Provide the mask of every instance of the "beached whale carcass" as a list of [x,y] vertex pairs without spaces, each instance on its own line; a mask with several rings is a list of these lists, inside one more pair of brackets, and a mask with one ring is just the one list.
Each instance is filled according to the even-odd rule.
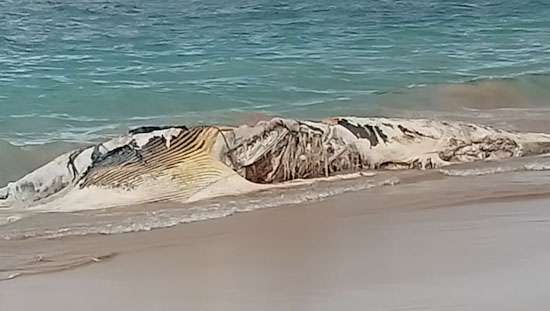
[[439,167],[455,163],[468,162],[479,160],[495,160],[544,153],[550,151],[550,135],[533,133],[516,133],[467,123],[438,121],[419,119],[413,120],[407,119],[339,117],[317,122],[277,119],[259,123],[252,127],[244,126],[234,129],[227,150],[224,154],[224,162],[248,180],[265,183],[280,182],[298,178],[306,178],[328,176],[336,173],[372,169],[417,168],[423,169]]
[[273,184],[297,179],[321,177],[370,169],[434,168],[456,163],[480,160],[496,160],[550,152],[550,134],[519,133],[466,123],[413,119],[338,117],[319,121],[306,121],[278,118],[260,122],[253,126],[226,127],[210,126],[190,127],[146,127],[133,130],[127,135],[59,156],[55,160],[0,190],[0,205],[8,206],[13,204],[38,205],[61,199],[71,204],[83,204],[87,197],[94,195],[97,205],[108,206],[173,199],[184,201],[199,197],[206,189],[238,187],[257,189],[259,184]]

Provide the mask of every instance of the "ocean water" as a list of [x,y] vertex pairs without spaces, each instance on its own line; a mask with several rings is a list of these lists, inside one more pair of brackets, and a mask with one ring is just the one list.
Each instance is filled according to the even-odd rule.
[[[0,0],[0,140],[17,146],[61,142],[90,142],[142,124],[237,122],[261,115],[277,115],[313,118],[346,113],[372,114],[384,109],[413,110],[424,105],[430,109],[460,105],[519,106],[532,105],[545,106],[550,87],[550,33],[550,2],[533,0],[521,1],[484,0],[471,1],[417,0],[388,1],[360,0],[329,1],[323,0],[287,1],[255,0],[216,1],[206,0],[161,1],[157,0]],[[435,96],[433,87],[464,84],[481,86],[473,89],[438,89]]]

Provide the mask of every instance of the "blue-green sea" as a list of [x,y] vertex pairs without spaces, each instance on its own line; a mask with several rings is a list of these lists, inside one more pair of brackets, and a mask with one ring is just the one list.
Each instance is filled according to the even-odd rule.
[[[200,0],[1,0],[0,5],[0,148],[61,142],[79,143],[93,141],[140,125],[186,123],[235,123],[265,115],[276,115],[312,118],[346,114],[377,114],[384,110],[447,109],[460,105],[482,106],[488,100],[487,106],[546,105],[550,90],[550,1],[478,0],[474,1],[418,0],[311,0],[297,1],[241,0],[224,1]],[[470,86],[452,90],[453,85]]]

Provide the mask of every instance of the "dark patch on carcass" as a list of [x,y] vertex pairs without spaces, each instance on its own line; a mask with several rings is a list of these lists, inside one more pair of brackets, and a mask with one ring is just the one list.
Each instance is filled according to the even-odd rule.
[[378,126],[373,127],[375,128],[376,132],[384,142],[385,144],[388,140],[388,138]]
[[[79,149],[72,152],[69,156],[66,167],[73,174],[73,178],[72,180],[73,182],[78,179],[79,173],[74,162],[79,155],[85,150],[89,147],[85,147],[80,149]],[[96,151],[96,149],[93,150]]]
[[395,161],[386,161],[388,162],[384,162],[380,163],[373,168],[378,169],[391,170],[400,169],[405,169],[409,167],[409,163],[405,162]]
[[[6,190],[6,188],[2,189],[6,192],[2,194],[0,191],[0,200],[7,200],[10,195],[9,191]],[[2,190],[1,188],[0,190]]]
[[259,159],[256,162],[249,166],[245,167],[245,178],[250,181],[257,183],[265,183],[269,182],[267,177],[273,170],[273,166],[271,160],[272,156],[271,152],[268,152]]
[[428,158],[425,162],[419,159],[415,159],[411,162],[395,161],[389,161],[378,164],[375,168],[378,169],[394,170],[401,169],[420,169],[422,170],[427,169],[431,169],[436,167],[435,163],[432,162],[432,159]]
[[393,124],[389,123],[382,123],[382,125],[389,127],[393,129],[394,128]]
[[339,121],[338,119],[338,124],[344,127],[354,134],[356,137],[360,138],[364,138],[368,139],[372,147],[378,145],[378,139],[376,135],[376,133],[373,127],[369,125],[366,124],[362,126],[357,126],[351,123],[345,119],[340,119]]
[[366,124],[362,125],[364,126],[369,134],[369,136],[368,138],[371,144],[371,146],[374,146],[378,145],[379,141],[374,127],[370,125]]
[[313,126],[313,125],[307,123],[301,122],[298,123],[302,126],[304,126],[319,133],[320,134],[324,133],[323,132],[323,130],[321,128]]
[[401,125],[398,125],[398,129],[405,135],[411,138],[420,137],[425,137],[435,139],[435,137],[428,135],[422,133],[415,130],[412,130],[405,127]]
[[431,169],[435,167],[435,164],[433,163],[431,158],[429,158],[424,161],[419,160],[421,159],[416,159],[411,163],[410,168],[417,169]]
[[136,144],[133,140],[130,144],[119,147],[109,151],[102,155],[95,158],[92,164],[92,167],[98,167],[113,166],[131,163],[141,162],[143,158],[138,149]]
[[[92,154],[92,163],[88,170],[84,173],[82,177],[86,178],[96,170],[107,167],[118,166],[134,163],[141,162],[143,161],[143,157],[140,150],[137,149],[137,145],[135,140],[128,144],[111,150],[101,155],[100,148],[104,146],[101,144],[96,145]],[[82,188],[86,186],[86,181],[80,185]]]
[[188,130],[188,127],[184,126],[143,126],[133,129],[129,130],[129,134],[133,135],[138,134],[150,133],[151,132],[160,130],[164,130],[172,128],[177,128],[186,131]]
[[501,158],[510,158],[514,156],[519,148],[517,142],[509,138],[502,137],[497,138],[486,137],[478,141],[466,142],[453,139],[449,141],[452,148],[439,153],[439,157],[444,161],[467,162],[486,159],[494,157]]

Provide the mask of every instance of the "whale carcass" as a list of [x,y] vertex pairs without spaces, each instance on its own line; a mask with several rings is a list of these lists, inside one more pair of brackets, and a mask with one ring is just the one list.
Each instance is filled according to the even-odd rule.
[[451,164],[481,160],[497,160],[550,152],[550,135],[538,133],[521,133],[461,122],[450,122],[419,119],[336,117],[320,121],[306,121],[278,118],[260,122],[253,126],[144,127],[133,130],[127,135],[61,155],[51,162],[0,190],[0,206],[38,206],[52,202],[77,205],[87,204],[92,201],[103,207],[163,200],[192,200],[208,189],[225,189],[225,193],[231,193],[228,188],[259,189],[262,185],[280,183],[297,179],[313,178],[374,169],[423,169],[436,168]]

